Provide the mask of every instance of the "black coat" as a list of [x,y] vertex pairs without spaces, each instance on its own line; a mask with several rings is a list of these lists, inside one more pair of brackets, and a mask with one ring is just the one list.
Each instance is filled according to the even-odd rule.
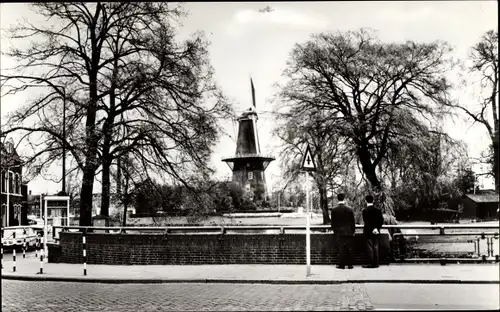
[[331,210],[331,225],[333,230],[335,234],[344,235],[353,235],[355,232],[355,220],[353,210],[348,206],[341,204]]
[[364,227],[363,231],[365,235],[372,236],[373,236],[372,230],[376,229],[380,232],[384,222],[383,217],[383,215],[380,209],[379,209],[374,206],[367,206],[369,207],[364,208],[362,212],[363,219],[364,223]]

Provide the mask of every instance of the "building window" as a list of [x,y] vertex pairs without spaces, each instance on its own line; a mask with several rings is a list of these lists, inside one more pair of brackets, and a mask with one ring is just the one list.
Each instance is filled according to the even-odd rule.
[[248,178],[249,180],[253,180],[253,172],[248,172]]
[[250,184],[246,184],[245,188],[246,192],[249,192],[250,190]]
[[9,171],[8,176],[9,182],[8,180],[9,186],[8,193],[13,193],[15,191],[14,188],[14,177],[12,172],[10,172]]
[[2,171],[1,176],[1,180],[2,184],[1,191],[4,193],[6,193],[7,178],[6,173],[5,171]]
[[21,193],[20,188],[20,179],[19,174],[16,173],[15,176],[15,191],[13,193],[19,194]]

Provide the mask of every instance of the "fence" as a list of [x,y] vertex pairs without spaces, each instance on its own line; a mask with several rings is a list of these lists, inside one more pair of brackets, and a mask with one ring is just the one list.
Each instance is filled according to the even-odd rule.
[[[399,231],[399,233],[393,233],[391,242],[392,262],[469,262],[499,262],[499,227],[495,225],[470,224],[466,225],[454,224],[444,225],[384,225],[382,230],[390,232]],[[49,242],[57,239],[60,232],[73,232],[106,233],[112,235],[127,234],[152,234],[156,233],[165,234],[215,234],[224,236],[224,234],[305,234],[306,226],[180,226],[158,227],[91,227],[69,226],[51,226],[51,234],[47,237]],[[442,255],[434,258],[431,253],[426,254],[418,251],[420,245],[433,245],[446,246],[467,245],[470,251],[461,250],[448,252],[438,250],[433,253]],[[331,233],[331,228],[326,225],[310,226],[311,233]],[[18,226],[2,228],[2,234],[12,230],[23,230],[29,228],[40,230],[40,226]],[[355,232],[360,233],[363,227],[357,224]],[[2,236],[2,249],[6,248],[3,235]],[[17,247],[21,248],[22,244]]]
[[[449,261],[479,261],[493,260],[498,262],[499,254],[498,246],[499,238],[499,227],[495,225],[461,224],[439,225],[383,225],[383,231],[392,233],[391,248],[393,261],[398,262],[441,261],[445,258]],[[84,230],[90,232],[115,234],[166,233],[190,233],[207,234],[211,233],[228,234],[248,234],[252,233],[269,234],[305,234],[306,226],[179,226],[157,227],[104,227],[54,226],[53,234],[57,238],[57,233],[64,231],[76,232]],[[422,253],[416,253],[415,249],[420,244],[449,244],[450,246],[460,244],[468,244],[474,251],[442,251],[443,256],[437,257],[429,257]],[[311,233],[331,233],[331,227],[327,225],[310,226]],[[363,225],[356,225],[356,233],[362,232]],[[463,253],[464,257],[456,256]]]

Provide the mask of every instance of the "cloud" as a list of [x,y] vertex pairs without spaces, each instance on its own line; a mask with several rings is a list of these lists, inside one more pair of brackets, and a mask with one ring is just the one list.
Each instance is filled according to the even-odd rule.
[[249,27],[247,26],[254,26],[254,27],[270,25],[283,26],[291,28],[310,29],[321,29],[327,27],[328,23],[325,19],[319,16],[297,11],[291,9],[277,8],[273,11],[269,12],[259,12],[258,10],[246,9],[238,11],[234,14],[233,18],[228,26],[228,30],[232,33],[239,33]]

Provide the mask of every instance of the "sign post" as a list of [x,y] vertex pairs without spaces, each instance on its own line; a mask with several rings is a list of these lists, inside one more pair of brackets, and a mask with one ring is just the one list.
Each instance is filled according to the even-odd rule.
[[311,206],[310,189],[309,172],[314,172],[316,169],[313,156],[310,149],[308,144],[305,153],[303,157],[301,167],[304,172],[305,177],[306,199],[306,266],[307,264],[306,275],[307,277],[311,275],[311,271],[310,268],[311,264],[310,255],[310,216]]

